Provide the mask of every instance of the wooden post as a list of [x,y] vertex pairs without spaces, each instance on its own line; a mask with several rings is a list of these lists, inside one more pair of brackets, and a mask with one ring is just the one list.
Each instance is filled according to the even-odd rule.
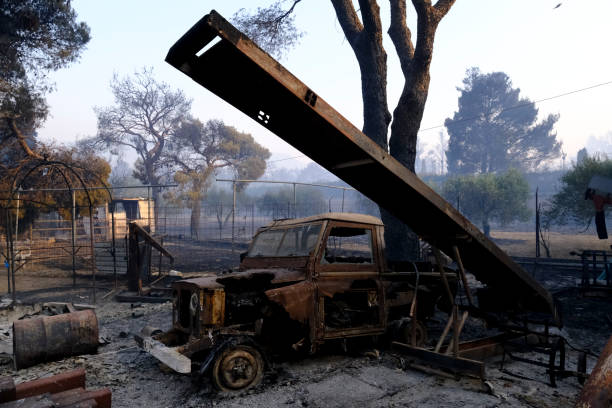
[[234,255],[235,233],[235,224],[236,202],[236,182],[234,181],[232,182],[233,188],[233,200],[232,215],[232,219],[231,240],[231,249],[232,255]]
[[71,220],[71,232],[72,254],[72,264],[73,282],[73,286],[76,286],[76,235],[76,198],[74,189],[71,192],[72,197]]

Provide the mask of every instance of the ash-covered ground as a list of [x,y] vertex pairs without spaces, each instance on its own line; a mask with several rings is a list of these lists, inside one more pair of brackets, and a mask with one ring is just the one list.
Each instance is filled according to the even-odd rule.
[[[147,324],[167,330],[171,323],[171,304],[145,304],[135,305],[113,302],[110,297],[95,304],[102,338],[107,343],[99,348],[98,354],[74,357],[14,372],[8,358],[0,359],[5,364],[0,367],[1,375],[11,375],[19,382],[80,367],[86,368],[88,388],[111,387],[113,395],[113,407],[245,407],[295,406],[322,407],[356,406],[361,407],[556,407],[572,407],[581,387],[574,376],[557,380],[557,387],[550,387],[545,369],[514,361],[506,361],[502,370],[499,359],[488,360],[486,371],[487,383],[465,378],[459,380],[420,372],[404,365],[400,355],[373,345],[349,346],[347,352],[333,346],[317,355],[290,361],[274,361],[261,386],[240,395],[222,395],[214,392],[207,382],[194,382],[191,377],[178,374],[159,364],[156,359],[136,347],[132,336]],[[609,312],[612,308],[612,298],[582,298],[573,284],[573,277],[556,275],[551,271],[540,275],[551,291],[556,293],[564,313],[566,326],[561,332],[574,347],[589,349],[598,355],[611,333],[612,321]],[[8,313],[0,314],[0,343],[4,352],[10,352],[10,327],[8,323]],[[484,327],[478,320],[470,319],[466,333],[484,333]],[[65,290],[74,301],[89,299],[87,290]],[[569,348],[567,369],[576,370],[577,353]],[[430,335],[430,342],[438,339],[435,323]],[[55,291],[47,300],[59,300],[63,294]],[[544,356],[531,353],[521,356],[545,360]],[[439,312],[437,326],[443,325],[445,316]],[[589,371],[595,363],[595,357],[589,357]]]

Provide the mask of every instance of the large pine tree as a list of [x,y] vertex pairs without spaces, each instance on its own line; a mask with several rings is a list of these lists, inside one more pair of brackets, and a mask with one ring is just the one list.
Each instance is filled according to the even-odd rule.
[[538,111],[534,103],[527,98],[521,97],[519,88],[514,88],[508,75],[502,72],[483,74],[477,67],[468,70],[460,91],[458,111],[450,118],[446,119],[445,124],[449,137],[449,144],[447,158],[449,172],[457,174],[476,174],[505,171],[510,168],[526,170],[535,170],[543,164],[560,155],[561,143],[557,140],[554,127],[559,115],[550,115],[540,122],[537,121]]

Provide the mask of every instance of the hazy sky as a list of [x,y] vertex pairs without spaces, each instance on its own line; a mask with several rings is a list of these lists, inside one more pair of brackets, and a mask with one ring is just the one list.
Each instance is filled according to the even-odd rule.
[[[528,99],[539,100],[612,81],[612,23],[612,0],[458,0],[438,28],[432,65],[430,91],[421,129],[439,126],[457,109],[458,90],[467,68],[477,66],[484,72],[505,71]],[[57,90],[48,97],[51,115],[40,132],[42,139],[67,142],[96,133],[96,119],[93,108],[114,103],[108,86],[114,72],[123,76],[145,67],[153,67],[156,77],[185,92],[193,101],[192,113],[203,120],[219,118],[241,130],[252,133],[258,141],[272,151],[274,160],[301,155],[296,150],[164,62],[165,55],[172,44],[205,14],[213,8],[229,19],[237,9],[270,3],[241,0],[229,1],[73,0],[72,4],[80,19],[91,27],[92,39],[79,62],[52,75]],[[355,58],[339,27],[330,0],[303,0],[297,7],[296,22],[305,33],[299,46],[289,53],[282,64],[359,128],[363,124],[359,72]],[[612,130],[610,119],[612,83],[537,104],[541,118],[550,113],[561,114],[556,130],[570,159],[584,145],[589,137],[599,138]],[[398,60],[387,37],[385,45],[389,58],[389,94],[390,110],[394,108],[403,85]],[[434,145],[443,127],[420,132],[421,139]],[[304,166],[309,160],[302,158],[277,162],[281,166]],[[388,26],[387,2],[380,0],[384,26]],[[409,21],[415,20],[409,1]]]

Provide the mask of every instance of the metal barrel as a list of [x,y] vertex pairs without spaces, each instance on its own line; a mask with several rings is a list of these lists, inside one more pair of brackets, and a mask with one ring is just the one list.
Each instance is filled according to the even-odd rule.
[[93,310],[81,311],[53,316],[40,317],[22,320],[18,320],[13,323],[13,346],[14,364],[16,369],[26,368],[40,363],[57,360],[65,357],[96,352],[99,344],[99,336],[97,316]]
[[612,407],[612,336],[601,353],[599,358],[596,364],[584,386],[576,404],[576,408],[589,408]]

